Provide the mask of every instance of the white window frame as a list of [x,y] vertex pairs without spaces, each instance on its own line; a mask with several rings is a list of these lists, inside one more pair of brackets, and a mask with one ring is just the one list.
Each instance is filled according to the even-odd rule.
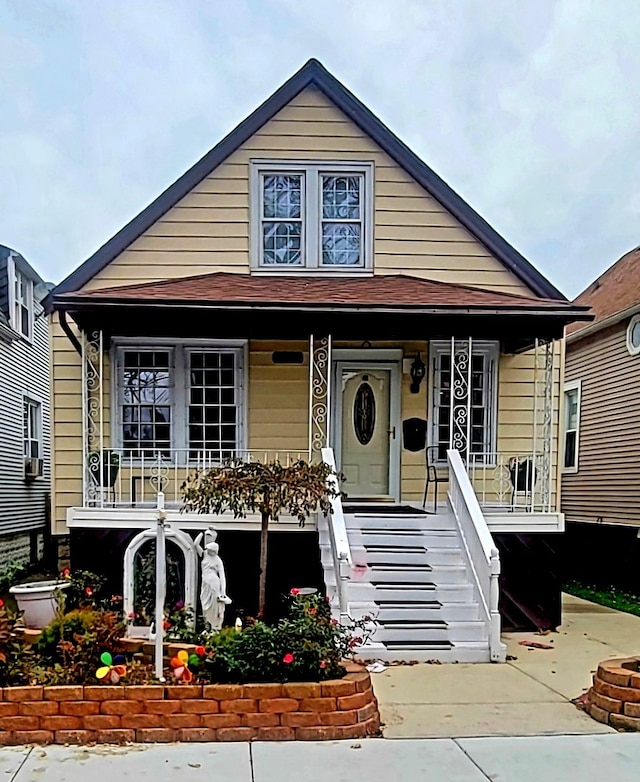
[[[42,402],[27,395],[23,396],[23,456],[25,460],[34,458],[39,459],[43,459],[43,433],[42,410]],[[25,425],[24,415],[26,407],[35,411],[35,420],[33,421],[34,431],[25,431],[24,423]],[[37,443],[37,448],[38,452],[36,456],[32,456],[30,452],[31,448],[27,448],[27,444],[31,445],[33,442]],[[28,419],[31,424],[31,416]]]
[[[579,452],[580,432],[581,410],[581,380],[566,382],[563,387],[563,401],[562,424],[561,430],[562,438],[562,447],[561,462],[563,474],[574,474],[578,472],[579,466]],[[567,398],[567,394],[573,391],[577,391],[577,417],[575,430],[567,428],[567,417],[568,413]],[[575,431],[575,457],[574,464],[569,467],[565,467],[566,444],[566,436],[569,431]]]
[[[8,258],[7,272],[8,278],[9,319],[12,329],[29,342],[33,341],[34,313],[34,287],[33,280],[20,269],[17,264],[14,255],[10,254]],[[22,281],[26,282],[27,301],[23,302],[16,298],[16,286]],[[20,309],[24,305],[28,312],[28,334],[22,330],[22,321]]]
[[[497,449],[498,395],[498,372],[500,352],[499,341],[480,341],[472,340],[472,355],[483,354],[491,363],[489,382],[490,405],[489,410],[489,441],[487,453],[496,455]],[[435,364],[440,355],[451,355],[451,340],[434,340],[429,343],[429,356],[427,376],[428,388],[428,447],[438,446],[436,409]],[[489,457],[484,463],[476,465],[480,467],[488,467],[495,466],[495,457]],[[436,459],[433,463],[438,467],[443,467],[447,464],[446,460]],[[460,340],[456,339],[456,343],[468,340]],[[470,449],[469,454],[473,453]]]
[[640,321],[640,314],[638,314],[633,316],[629,322],[626,332],[626,343],[627,349],[630,355],[636,355],[640,354],[640,345],[636,346],[632,345],[632,333],[634,328]]
[[[251,266],[254,273],[285,274],[315,273],[332,276],[371,275],[373,267],[374,192],[374,166],[373,162],[353,161],[250,160],[250,185],[251,189],[250,220],[251,224],[250,247]],[[363,263],[357,266],[353,265],[322,264],[322,196],[321,179],[323,175],[350,175],[363,177],[361,231]],[[262,183],[264,175],[275,174],[301,174],[303,178],[302,189],[303,196],[301,208],[302,230],[301,248],[302,262],[298,264],[263,264],[262,225],[263,221],[262,200]]]
[[[123,364],[123,353],[127,351],[144,350],[169,351],[171,356],[172,384],[171,411],[171,450],[178,450],[186,455],[189,449],[188,426],[188,412],[189,382],[187,357],[190,352],[233,352],[237,355],[235,386],[238,411],[237,424],[237,451],[246,451],[247,414],[248,406],[246,376],[248,342],[244,340],[211,340],[199,339],[187,340],[152,338],[126,338],[112,339],[111,362],[111,397],[115,402],[115,412],[112,417],[111,434],[112,447],[117,450],[124,450],[124,444],[122,438],[122,398],[119,380]],[[175,382],[179,378],[183,378],[183,383]],[[134,457],[133,462],[140,461]]]

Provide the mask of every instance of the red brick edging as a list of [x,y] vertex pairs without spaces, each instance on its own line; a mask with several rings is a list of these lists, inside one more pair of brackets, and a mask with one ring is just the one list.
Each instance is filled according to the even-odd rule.
[[70,744],[141,742],[285,740],[325,740],[360,738],[378,733],[380,722],[377,704],[368,671],[353,668],[343,679],[311,683],[226,685],[62,686],[30,686],[1,689],[0,714],[0,745],[59,743]]
[[593,679],[593,685],[588,694],[586,711],[596,720],[621,730],[640,731],[640,674],[639,669],[640,657],[610,659],[599,664]]

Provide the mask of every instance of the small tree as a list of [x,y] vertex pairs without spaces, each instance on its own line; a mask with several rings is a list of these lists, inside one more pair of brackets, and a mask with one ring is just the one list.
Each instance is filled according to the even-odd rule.
[[328,482],[329,476],[339,477],[330,466],[324,463],[309,463],[301,459],[288,466],[283,466],[277,461],[265,463],[230,460],[221,466],[197,473],[186,481],[182,486],[184,510],[200,513],[219,514],[229,510],[236,518],[245,517],[249,512],[261,514],[259,605],[258,617],[262,618],[265,610],[266,592],[268,527],[270,519],[276,521],[284,511],[297,519],[302,526],[313,511],[319,510],[325,514],[330,512],[330,499],[341,495],[337,487],[337,480]]

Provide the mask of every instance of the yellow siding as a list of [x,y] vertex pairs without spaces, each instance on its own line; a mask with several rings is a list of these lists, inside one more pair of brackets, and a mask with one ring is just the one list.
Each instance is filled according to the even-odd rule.
[[251,158],[371,161],[375,164],[374,270],[378,274],[400,273],[450,282],[474,285],[513,293],[530,294],[529,290],[479,243],[435,200],[319,91],[309,88],[298,96],[117,258],[84,287],[91,289],[222,271],[248,272],[250,268],[249,244],[250,226],[249,162]]

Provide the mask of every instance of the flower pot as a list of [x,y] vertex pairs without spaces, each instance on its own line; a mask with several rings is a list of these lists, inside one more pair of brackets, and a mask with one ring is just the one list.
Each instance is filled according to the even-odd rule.
[[48,581],[30,582],[10,587],[10,593],[15,596],[19,609],[23,614],[24,625],[28,628],[41,629],[49,624],[56,616],[57,607],[56,592],[65,589],[69,586],[68,582],[53,580]]

